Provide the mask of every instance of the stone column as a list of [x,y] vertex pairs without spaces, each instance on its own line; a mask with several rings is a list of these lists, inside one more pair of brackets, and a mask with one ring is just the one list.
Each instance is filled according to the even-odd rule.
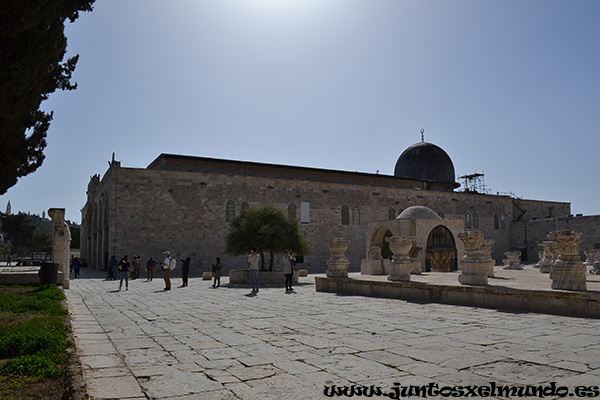
[[411,262],[412,267],[411,274],[415,274],[418,275],[422,274],[422,264],[420,260],[418,258],[418,254],[422,247],[418,247],[412,246],[409,252],[409,255]]
[[368,259],[361,260],[361,274],[366,275],[383,275],[384,273],[383,260],[380,247],[376,246],[372,246],[369,250]]
[[452,257],[453,251],[451,250],[426,250],[428,256],[429,256],[431,268],[431,272],[450,272],[450,262]]
[[512,270],[523,270],[523,268],[520,264],[521,252],[519,251],[508,251],[510,252],[505,252],[504,254],[507,258],[503,260],[503,261],[505,265],[503,269]]
[[587,250],[583,253],[586,255],[586,260],[583,264],[586,266],[586,270],[590,266],[589,273],[595,275],[599,275],[600,273],[600,264],[598,261],[598,256],[600,252],[597,250]]
[[589,271],[591,275],[592,274],[596,275],[600,275],[600,250],[594,250],[593,252],[593,256],[592,269]]
[[554,242],[557,259],[551,266],[552,270],[552,289],[582,291],[586,291],[586,270],[584,265],[580,258],[579,251],[579,247],[582,241],[584,234],[567,230],[551,232],[547,237]]
[[52,243],[52,257],[54,263],[58,264],[59,276],[59,284],[62,284],[64,289],[70,289],[69,276],[69,254],[71,239],[70,229],[65,221],[65,208],[52,208],[48,210],[48,214],[52,220],[53,224]]
[[492,257],[493,245],[494,247],[495,242],[494,240],[488,239],[489,240],[484,240],[483,246],[482,248],[484,251],[488,260],[488,272],[487,274],[488,278],[493,277],[495,277],[494,270],[495,265],[495,261]]
[[543,257],[541,261],[540,272],[543,273],[551,273],[551,265],[554,260],[553,243],[552,241],[540,241],[536,243],[543,249]]
[[538,262],[532,267],[536,268],[540,268],[541,267],[544,255],[544,252],[542,251],[538,251]]
[[410,281],[410,276],[413,266],[409,254],[411,248],[413,243],[413,239],[399,236],[392,236],[385,239],[389,244],[390,249],[393,253],[393,257],[390,266],[391,274],[386,278],[391,281]]
[[347,270],[350,262],[345,256],[345,252],[348,246],[350,239],[342,238],[327,239],[328,245],[331,255],[327,262],[328,268],[325,275],[330,278],[347,278],[348,274]]
[[478,231],[459,232],[458,237],[463,241],[465,248],[465,255],[459,262],[461,273],[458,278],[459,282],[464,285],[488,285],[488,276],[490,265],[490,257],[488,254],[489,251],[486,245],[483,232]]

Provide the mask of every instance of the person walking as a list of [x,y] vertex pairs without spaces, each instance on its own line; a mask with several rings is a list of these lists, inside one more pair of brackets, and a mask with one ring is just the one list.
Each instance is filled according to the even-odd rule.
[[252,293],[256,295],[259,291],[259,280],[258,275],[260,255],[257,254],[256,248],[253,248],[250,255],[247,258],[249,266],[249,271],[252,288]]
[[182,286],[180,287],[184,287],[188,286],[188,279],[191,260],[189,256],[184,259],[183,255],[181,258],[180,258],[183,264],[182,265]]
[[74,257],[73,262],[74,279],[75,278],[79,278],[80,276],[81,262],[78,257]]
[[116,280],[116,273],[119,262],[115,255],[112,255],[110,261],[109,259],[109,263],[108,280]]
[[128,256],[126,255],[125,254],[119,263],[117,269],[119,272],[120,279],[119,290],[123,289],[122,288],[123,280],[125,280],[126,290],[128,290],[129,271],[130,267],[130,263],[128,260]]
[[152,281],[153,279],[154,269],[158,262],[151,256],[147,262],[146,264],[147,276],[147,281]]
[[132,270],[131,270],[129,278],[133,280],[136,279],[139,268],[140,263],[139,261],[139,257],[136,255],[134,255],[134,257],[131,263]]
[[164,290],[171,290],[171,285],[170,276],[171,272],[175,269],[176,263],[176,259],[172,258],[169,251],[164,251],[165,258],[163,261],[162,268],[163,266],[164,275],[163,277],[165,282],[165,286]]
[[294,269],[295,258],[292,252],[286,250],[284,257],[284,273],[285,279],[286,293],[293,291],[292,285],[292,281]]
[[216,257],[216,261],[215,262],[212,266],[213,274],[214,281],[212,287],[216,287],[215,288],[220,286],[220,281],[222,265],[219,257]]

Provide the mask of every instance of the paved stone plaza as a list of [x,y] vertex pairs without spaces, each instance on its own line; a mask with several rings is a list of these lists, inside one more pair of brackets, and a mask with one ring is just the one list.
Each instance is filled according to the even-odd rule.
[[188,287],[179,289],[180,279],[173,279],[173,291],[163,292],[164,283],[160,277],[149,283],[143,279],[130,281],[128,290],[117,291],[119,282],[90,277],[95,272],[84,270],[81,279],[71,280],[71,289],[66,291],[78,348],[90,396],[95,399],[325,399],[324,388],[333,385],[376,385],[389,394],[394,384],[426,386],[433,382],[444,385],[543,385],[553,381],[573,392],[577,386],[600,386],[600,320],[525,313],[510,313],[487,309],[435,304],[419,304],[398,300],[343,296],[315,291],[314,277],[303,278],[293,294],[286,294],[284,288],[262,288],[257,296],[250,298],[248,288],[228,288],[226,276],[222,280],[226,287],[211,289],[211,282],[192,277]]

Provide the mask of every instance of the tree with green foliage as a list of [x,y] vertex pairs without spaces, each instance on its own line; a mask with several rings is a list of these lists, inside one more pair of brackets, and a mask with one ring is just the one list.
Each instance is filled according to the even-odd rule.
[[22,256],[28,255],[34,252],[44,252],[51,253],[52,248],[51,241],[51,236],[47,233],[37,231],[28,215],[24,213],[12,214],[6,214],[0,213],[0,220],[1,226],[0,230],[8,244],[10,249],[8,254],[16,254]]
[[35,171],[43,162],[47,133],[53,114],[42,111],[39,106],[50,94],[57,90],[74,90],[77,86],[70,81],[78,59],[77,55],[62,63],[66,52],[67,42],[64,32],[64,25],[67,18],[72,22],[78,18],[80,11],[91,11],[94,0],[1,0],[0,5],[0,179],[0,195],[16,184],[18,179]]
[[0,215],[1,229],[5,239],[9,244],[11,248],[11,252],[18,255],[25,255],[30,253],[34,235],[35,233],[35,228],[32,224],[28,216],[24,213],[19,213],[17,214],[4,214]]
[[243,210],[241,214],[230,221],[229,230],[225,237],[226,247],[225,253],[236,256],[248,254],[252,248],[256,248],[261,254],[261,269],[265,271],[264,262],[264,253],[268,252],[270,256],[269,272],[273,270],[274,254],[280,254],[289,249],[298,255],[312,254],[312,244],[301,235],[299,222],[295,219],[287,217],[283,211],[272,206],[265,206],[261,208],[250,208]]

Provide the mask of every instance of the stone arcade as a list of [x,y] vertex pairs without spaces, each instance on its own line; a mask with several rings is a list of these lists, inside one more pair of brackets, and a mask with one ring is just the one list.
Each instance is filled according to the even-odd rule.
[[[407,148],[397,160],[394,175],[373,174],[176,155],[160,154],[146,169],[122,167],[120,162],[113,160],[104,176],[94,175],[87,186],[87,202],[82,210],[81,254],[93,269],[105,269],[110,255],[139,254],[145,261],[151,256],[157,257],[165,250],[192,257],[192,272],[208,271],[215,257],[221,257],[225,272],[246,267],[244,257],[230,257],[224,254],[224,236],[228,229],[228,222],[244,208],[274,205],[301,222],[302,234],[313,243],[314,254],[305,257],[299,267],[313,273],[326,273],[330,254],[327,239],[348,238],[347,258],[349,271],[361,271],[361,264],[372,273],[388,273],[392,255],[387,238],[394,236],[411,236],[415,238],[409,253],[414,273],[436,270],[456,270],[465,248],[457,234],[464,231],[481,231],[494,247],[486,250],[498,264],[507,251],[519,251],[523,261],[537,257],[540,243],[567,218],[576,231],[585,233],[582,250],[593,248],[600,240],[599,217],[570,217],[570,203],[518,199],[510,196],[456,190],[459,186],[451,159],[444,150],[433,144],[422,141]],[[281,269],[281,259],[274,266]]]

